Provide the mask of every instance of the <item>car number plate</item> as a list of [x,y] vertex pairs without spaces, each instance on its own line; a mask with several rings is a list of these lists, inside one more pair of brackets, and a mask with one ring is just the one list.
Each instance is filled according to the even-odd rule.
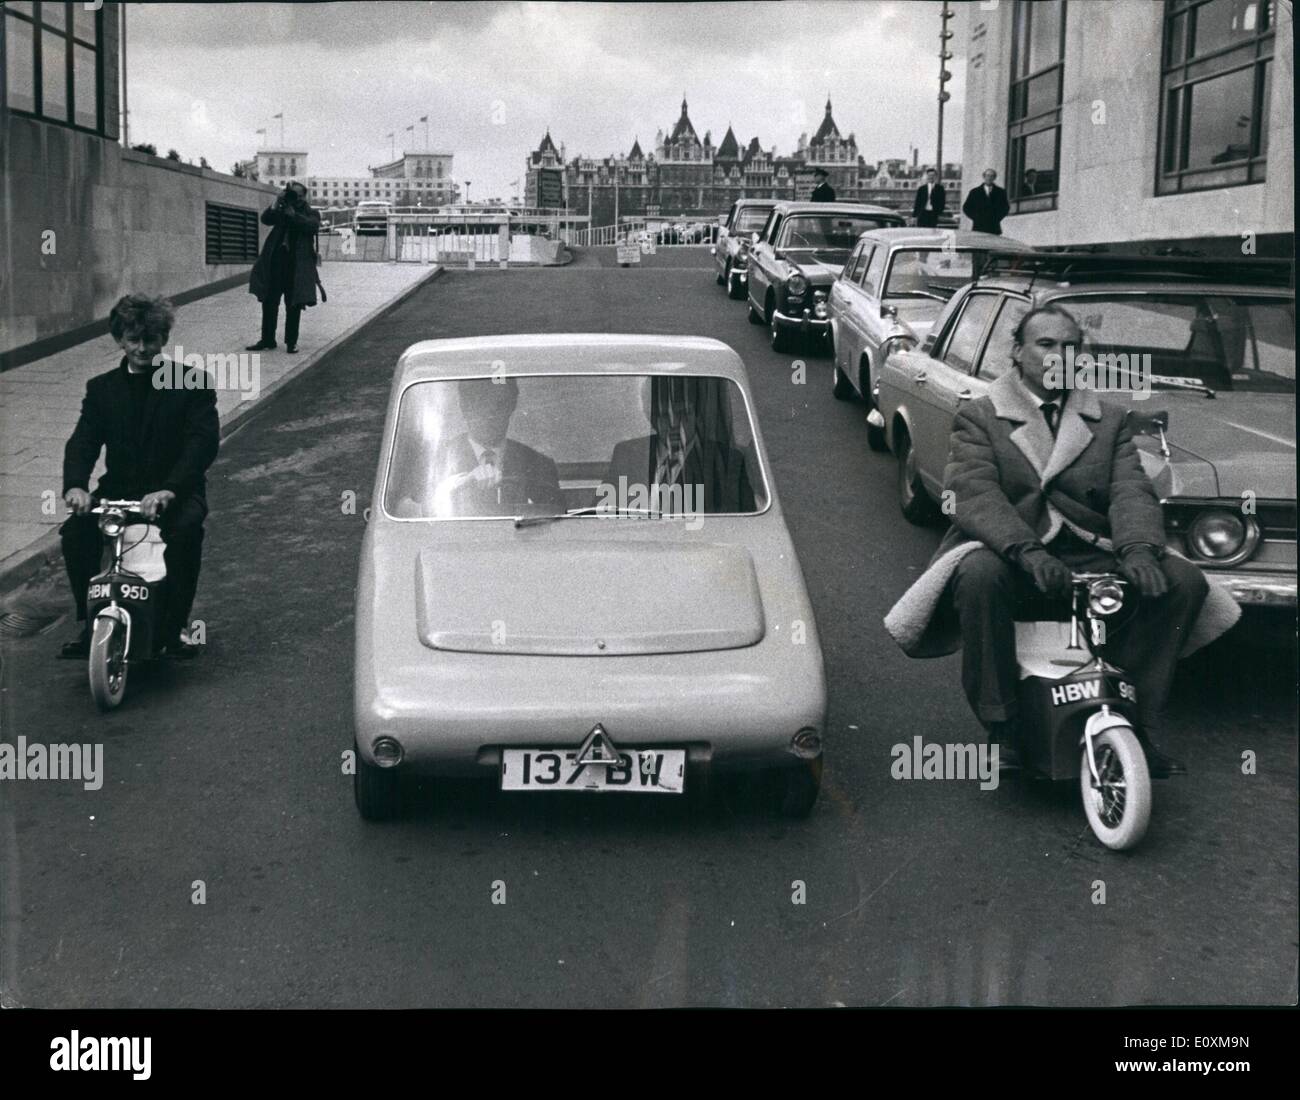
[[683,792],[686,754],[685,749],[646,749],[620,752],[618,764],[578,763],[576,749],[507,749],[502,752],[501,790],[573,790],[679,794]]

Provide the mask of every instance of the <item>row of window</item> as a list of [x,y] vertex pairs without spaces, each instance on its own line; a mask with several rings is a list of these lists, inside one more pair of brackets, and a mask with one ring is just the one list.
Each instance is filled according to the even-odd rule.
[[86,4],[69,2],[11,2],[4,3],[4,69],[8,106],[12,110],[97,133],[104,132],[101,97],[101,10],[90,10]]
[[[1159,139],[1154,193],[1169,194],[1259,182],[1265,178],[1274,40],[1275,0],[1166,0],[1163,11]],[[1066,17],[1066,0],[1017,0],[1013,14],[1011,73],[1007,153],[1007,188],[1013,214],[1055,208],[1060,185],[1060,157]]]

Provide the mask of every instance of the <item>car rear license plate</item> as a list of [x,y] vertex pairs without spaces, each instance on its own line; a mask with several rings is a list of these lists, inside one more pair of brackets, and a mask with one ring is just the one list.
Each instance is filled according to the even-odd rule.
[[678,794],[683,792],[686,755],[685,749],[649,749],[622,751],[617,764],[578,763],[576,749],[505,749],[502,754],[501,790],[572,790]]

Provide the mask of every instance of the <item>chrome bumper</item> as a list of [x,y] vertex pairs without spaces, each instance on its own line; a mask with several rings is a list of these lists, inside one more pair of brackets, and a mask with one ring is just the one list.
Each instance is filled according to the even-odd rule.
[[1297,607],[1297,581],[1295,577],[1286,578],[1249,573],[1204,569],[1206,576],[1225,588],[1242,607],[1258,606]]
[[830,324],[829,318],[819,318],[814,316],[812,310],[804,308],[799,316],[788,315],[778,310],[774,310],[773,317],[776,322],[787,328],[796,328],[803,332],[813,332],[824,333],[829,330]]

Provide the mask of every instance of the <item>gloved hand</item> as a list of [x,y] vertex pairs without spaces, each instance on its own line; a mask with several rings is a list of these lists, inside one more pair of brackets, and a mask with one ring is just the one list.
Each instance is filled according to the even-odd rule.
[[1138,548],[1130,551],[1123,556],[1118,565],[1120,573],[1134,584],[1141,596],[1148,599],[1157,598],[1165,594],[1168,588],[1167,580],[1154,555],[1146,548]]
[[1052,596],[1065,596],[1069,594],[1072,578],[1072,572],[1066,565],[1042,547],[1033,547],[1022,552],[1019,559],[1022,568],[1031,575],[1036,586],[1040,592]]

